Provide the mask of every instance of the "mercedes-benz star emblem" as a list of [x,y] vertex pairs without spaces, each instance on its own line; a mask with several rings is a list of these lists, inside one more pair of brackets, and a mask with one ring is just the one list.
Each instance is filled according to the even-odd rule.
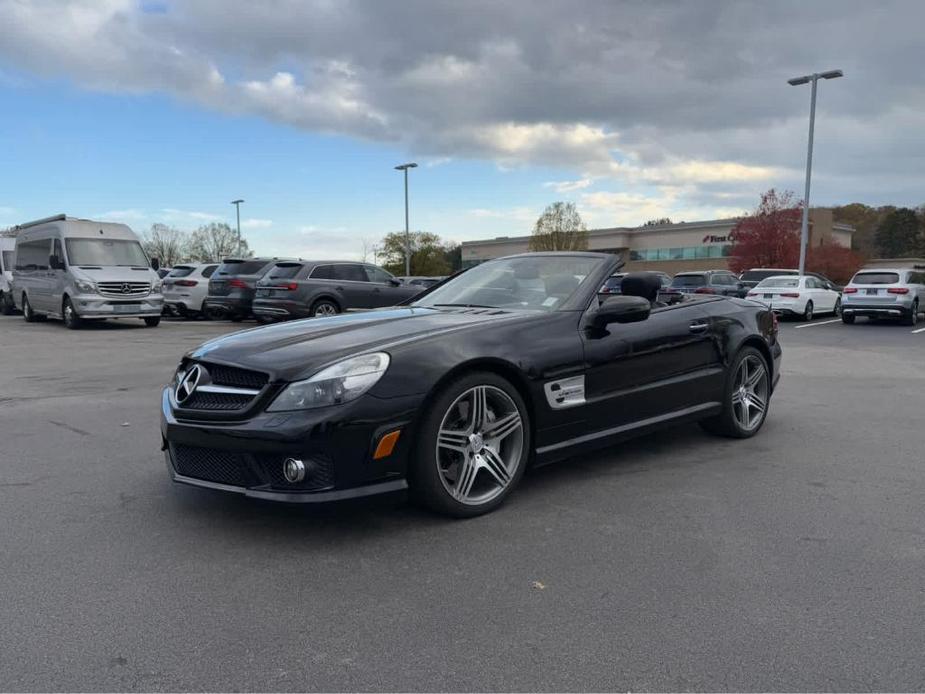
[[202,377],[203,373],[203,369],[198,365],[193,365],[185,373],[176,387],[175,392],[175,397],[178,404],[182,404],[192,396]]
[[123,283],[121,287],[121,293],[126,294],[130,294],[132,291],[131,285],[127,283]]

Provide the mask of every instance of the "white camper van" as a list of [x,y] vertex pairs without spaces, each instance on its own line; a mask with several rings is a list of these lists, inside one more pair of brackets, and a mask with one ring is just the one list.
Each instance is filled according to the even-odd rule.
[[148,259],[137,236],[126,225],[88,220],[59,215],[17,226],[12,289],[15,306],[23,311],[26,321],[31,322],[48,317],[61,318],[69,329],[79,328],[84,320],[111,318],[141,318],[150,328],[159,325],[163,304],[161,281],[156,271],[157,259]]
[[15,242],[16,230],[0,231],[0,314],[11,315],[15,310],[11,291],[12,273],[14,264]]

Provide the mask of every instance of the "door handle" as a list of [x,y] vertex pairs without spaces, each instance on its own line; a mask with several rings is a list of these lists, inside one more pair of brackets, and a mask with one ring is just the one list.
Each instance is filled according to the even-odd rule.
[[691,323],[689,326],[689,330],[692,332],[697,333],[706,331],[709,327],[708,323]]
[[343,291],[343,287],[341,286],[337,286],[335,287],[336,291],[344,292]]

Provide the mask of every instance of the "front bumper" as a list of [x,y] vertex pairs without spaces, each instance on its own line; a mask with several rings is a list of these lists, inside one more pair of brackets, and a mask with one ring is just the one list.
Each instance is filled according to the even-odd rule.
[[[406,469],[413,441],[411,429],[414,414],[420,402],[420,397],[381,399],[368,394],[347,405],[305,411],[273,413],[262,412],[244,421],[187,419],[175,409],[169,387],[162,394],[161,431],[168,471],[173,481],[257,498],[300,503],[317,503],[398,491],[407,488]],[[292,457],[304,461],[309,471],[302,482],[289,483],[282,472],[285,459]],[[391,454],[377,461],[373,455],[379,441],[386,433],[401,430],[397,444]]]
[[82,318],[139,318],[160,316],[163,310],[164,300],[162,294],[150,294],[144,297],[121,299],[105,297],[97,294],[77,294],[72,297],[72,301],[78,314]]

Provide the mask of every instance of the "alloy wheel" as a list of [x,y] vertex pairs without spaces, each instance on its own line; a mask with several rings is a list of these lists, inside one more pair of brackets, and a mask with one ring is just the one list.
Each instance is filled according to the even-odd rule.
[[523,418],[512,398],[500,388],[487,385],[479,385],[468,389],[456,398],[443,416],[438,432],[436,446],[436,462],[440,479],[448,493],[459,503],[477,505],[489,502],[504,492],[513,480],[522,456],[524,441]]
[[755,430],[761,423],[766,412],[769,394],[767,369],[762,359],[754,354],[748,354],[740,363],[736,371],[732,394],[732,404],[733,414],[737,422],[742,429],[749,432]]
[[316,306],[314,312],[314,316],[319,317],[325,317],[337,315],[337,311],[336,307],[332,304],[324,302]]

